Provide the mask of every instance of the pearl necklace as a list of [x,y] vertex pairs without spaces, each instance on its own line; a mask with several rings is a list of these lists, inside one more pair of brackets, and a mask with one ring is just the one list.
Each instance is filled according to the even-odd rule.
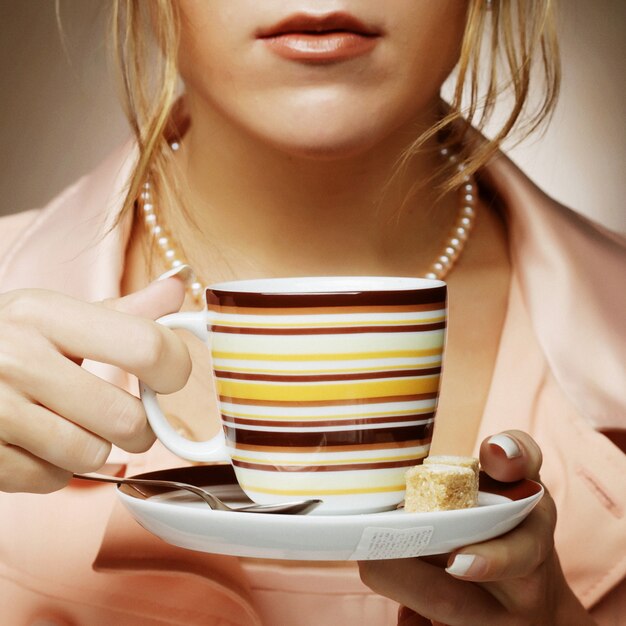
[[[459,191],[459,211],[457,219],[444,245],[443,249],[423,277],[429,279],[438,279],[443,280],[449,273],[460,257],[474,224],[476,213],[476,184],[474,178],[470,176],[464,176],[462,187]],[[183,265],[189,265],[183,257],[169,231],[159,223],[152,195],[150,182],[145,182],[138,202],[148,234],[162,255],[165,262],[169,269],[175,269]],[[192,270],[188,273],[186,280],[187,290],[197,304],[201,306],[205,287],[196,273]],[[458,158],[456,154],[452,153],[446,148],[441,148],[440,153],[461,171],[465,168],[463,164],[457,164]],[[173,151],[177,151],[181,145],[177,142],[173,142],[170,146]]]

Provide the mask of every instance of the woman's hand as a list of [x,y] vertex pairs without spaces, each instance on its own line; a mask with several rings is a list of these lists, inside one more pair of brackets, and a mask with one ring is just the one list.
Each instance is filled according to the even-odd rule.
[[[399,614],[399,626],[415,626],[434,623],[452,626],[527,626],[537,624],[555,626],[583,626],[593,622],[565,581],[554,547],[553,535],[557,516],[554,502],[547,491],[542,499],[521,524],[503,536],[459,549],[442,562],[437,558],[421,558],[363,562],[359,563],[362,580],[374,590],[404,605]],[[482,442],[480,452],[481,468],[495,479],[508,482],[524,478],[538,480],[542,457],[537,445],[525,432],[508,431]]]
[[184,297],[184,286],[178,279],[151,282],[145,289],[125,297],[96,304],[89,304],[58,293],[41,290],[18,290],[0,294],[0,491],[46,493],[65,487],[74,472],[95,471],[105,463],[112,443],[130,452],[143,452],[153,444],[154,436],[147,422],[142,403],[138,398],[79,367],[84,358],[115,365],[138,376],[157,391],[167,393],[181,388],[189,376],[191,365],[187,348],[175,333],[151,320],[180,308]]

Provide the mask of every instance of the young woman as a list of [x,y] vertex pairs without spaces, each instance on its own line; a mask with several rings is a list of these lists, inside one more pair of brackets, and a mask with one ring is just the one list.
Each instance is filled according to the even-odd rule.
[[[626,534],[624,528],[626,458],[618,443],[624,424],[624,291],[615,287],[624,266],[624,243],[548,198],[496,150],[519,122],[531,130],[551,111],[559,84],[550,1],[478,0],[341,0],[178,0],[117,0],[113,5],[127,109],[136,139],[41,210],[4,218],[0,230],[0,490],[0,600],[6,623],[113,624],[395,624],[398,618],[407,623],[484,624],[613,624],[625,607]],[[204,285],[226,279],[298,275],[396,275],[445,277],[450,289],[450,319],[445,372],[433,450],[449,453],[480,451],[483,468],[500,481],[540,476],[550,492],[519,527],[501,538],[464,548],[442,560],[411,559],[362,563],[360,575],[353,564],[294,563],[220,557],[172,548],[147,534],[119,509],[112,489],[77,485],[70,474],[102,468],[129,474],[182,463],[156,446],[135,391],[136,375],[167,397],[162,403],[173,421],[191,437],[206,438],[220,423],[206,387],[209,370],[196,357],[204,348],[153,322],[164,313],[196,308]],[[494,141],[486,141],[461,118],[482,128],[503,85],[512,88],[514,107]],[[527,116],[529,84],[536,71],[545,79],[543,102]],[[457,86],[450,106],[440,102],[441,85],[456,66]],[[184,95],[177,99],[177,76],[184,82]]]

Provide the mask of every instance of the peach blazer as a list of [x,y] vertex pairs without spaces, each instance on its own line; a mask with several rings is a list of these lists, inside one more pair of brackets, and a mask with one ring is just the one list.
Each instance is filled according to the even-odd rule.
[[[556,500],[559,511],[556,539],[565,572],[576,593],[601,624],[616,624],[626,611],[626,456],[598,428],[626,428],[626,257],[624,241],[548,198],[503,156],[491,168],[504,184],[513,272],[507,313],[491,387],[478,439],[506,428],[520,428],[532,434],[544,450],[543,478]],[[368,591],[360,582],[354,564],[287,563],[202,554],[171,547],[141,529],[116,502],[114,488],[73,484],[51,495],[0,494],[0,605],[5,625],[35,624],[39,620],[68,625],[109,626],[176,624],[214,626],[308,626],[331,623],[347,626],[395,625],[397,605]],[[129,224],[125,224],[104,235],[121,204],[125,183],[136,153],[127,145],[43,208],[0,219],[0,291],[31,287],[57,290],[88,301],[118,296]],[[128,474],[182,464],[157,444],[144,455],[123,455],[109,460],[123,463]],[[135,381],[110,367],[90,363],[84,366],[131,390]]]

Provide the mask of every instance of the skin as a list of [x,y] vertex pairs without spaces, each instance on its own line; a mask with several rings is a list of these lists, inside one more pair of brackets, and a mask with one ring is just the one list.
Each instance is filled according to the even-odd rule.
[[[411,201],[411,208],[396,221],[394,215],[412,184],[441,163],[435,149],[426,150],[383,196],[381,191],[400,152],[416,137],[416,129],[427,129],[437,117],[440,85],[455,65],[464,25],[464,5],[456,0],[438,3],[399,0],[391,12],[375,1],[343,2],[341,7],[387,33],[372,54],[349,62],[329,65],[294,64],[271,54],[254,33],[301,8],[323,12],[337,4],[329,2],[283,2],[276,0],[260,3],[249,0],[207,3],[190,0],[181,2],[182,20],[181,73],[187,85],[188,105],[193,122],[178,159],[190,186],[190,205],[198,208],[197,225],[218,248],[208,253],[185,221],[172,214],[176,231],[190,245],[189,254],[201,268],[210,268],[221,251],[235,272],[277,274],[288,268],[291,274],[346,272],[408,268],[427,264],[435,256],[456,212],[456,199],[447,196],[429,216],[426,210],[434,204],[430,191]],[[276,237],[277,232],[288,233],[288,237]],[[412,252],[418,243],[422,254]],[[424,233],[416,242],[415,233]]]
[[[441,84],[457,61],[464,26],[465,3],[458,0],[393,0],[393,11],[377,0],[315,1],[179,0],[182,19],[180,62],[192,124],[177,156],[196,224],[192,226],[170,206],[160,210],[205,282],[272,275],[341,274],[419,275],[426,270],[455,220],[458,202],[452,193],[440,199],[429,184],[412,195],[400,216],[397,212],[415,183],[431,179],[440,162],[435,146],[427,146],[382,194],[396,159],[416,135],[436,120]],[[159,393],[171,393],[163,403],[166,412],[185,417],[185,424],[195,436],[205,437],[219,428],[219,419],[206,388],[209,372],[202,346],[151,321],[164,314],[192,307],[178,278],[151,283],[145,264],[146,239],[141,225],[134,226],[126,256],[121,298],[99,303],[84,303],[50,291],[20,290],[0,295],[0,490],[50,492],[65,486],[73,473],[95,470],[103,464],[112,443],[132,452],[147,450],[154,441],[139,399],[80,369],[82,358],[112,363],[138,376]],[[362,578],[369,586],[433,620],[451,624],[584,624],[588,618],[565,582],[553,546],[554,506],[548,494],[522,525],[504,537],[462,550],[482,557],[482,569],[468,577],[480,584],[453,578],[438,564],[419,559],[361,563]],[[510,273],[505,230],[497,213],[481,205],[477,224],[462,259],[450,277],[450,319],[463,319],[471,333],[451,323],[434,451],[469,454],[484,407],[506,307]],[[253,34],[297,10],[329,11],[338,7],[383,30],[382,39],[371,55],[336,64],[312,65],[290,62],[271,55]],[[541,454],[528,435],[514,433],[523,454],[510,462],[484,443],[481,455],[484,468],[497,479],[537,478]],[[437,580],[438,585],[420,585],[420,580]]]

